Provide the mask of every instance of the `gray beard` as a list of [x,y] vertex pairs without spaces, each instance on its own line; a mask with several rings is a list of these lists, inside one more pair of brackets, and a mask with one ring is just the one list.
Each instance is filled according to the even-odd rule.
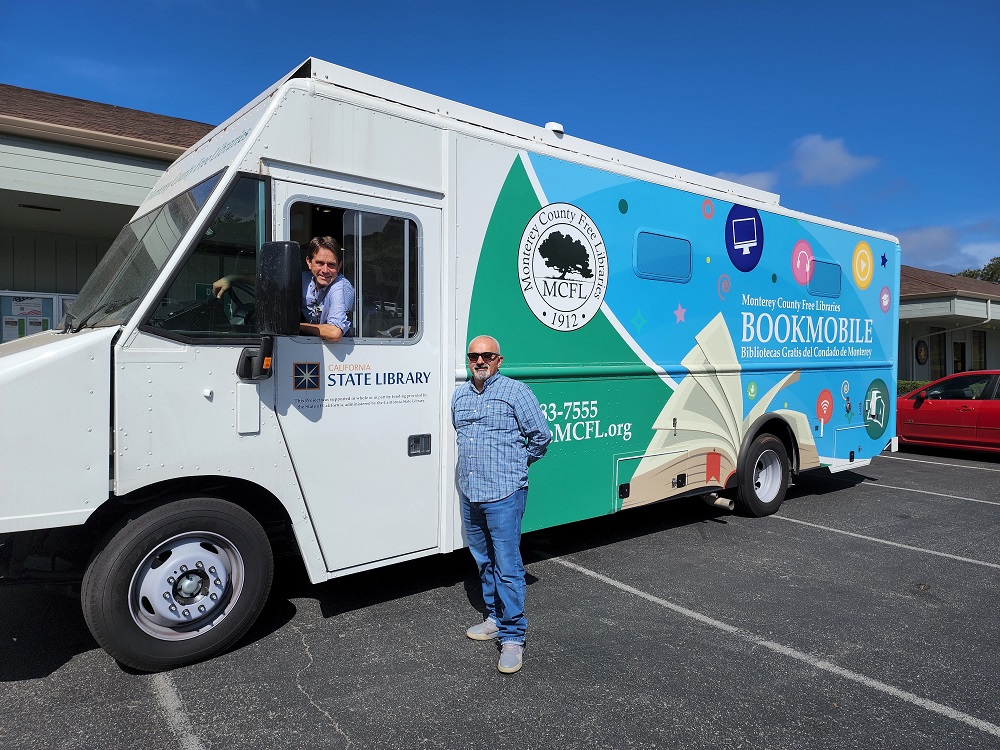
[[479,370],[474,369],[472,372],[473,377],[477,382],[484,383],[489,376],[489,369]]

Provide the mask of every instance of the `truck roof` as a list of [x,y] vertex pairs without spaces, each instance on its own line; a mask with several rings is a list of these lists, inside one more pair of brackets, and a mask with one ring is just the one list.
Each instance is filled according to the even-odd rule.
[[483,130],[525,141],[525,146],[541,144],[566,153],[580,155],[607,162],[609,167],[619,170],[624,167],[703,188],[745,198],[765,204],[779,205],[779,198],[777,194],[693,171],[585,140],[447,99],[315,58],[311,57],[266,90],[189,149],[195,151],[233,124],[293,79],[310,79],[318,84],[370,97],[454,122],[456,130],[472,131]]
[[781,207],[778,194],[707,175],[567,135],[561,131],[527,123],[456,102],[315,58],[310,57],[259,95],[185,152],[165,173],[135,215],[140,216],[161,202],[217,170],[224,154],[247,153],[258,122],[280,97],[276,95],[284,89],[308,85],[312,93],[405,116],[413,120],[564,159],[697,193],[713,195],[735,202],[755,203],[762,209],[898,242],[892,235],[845,224]]

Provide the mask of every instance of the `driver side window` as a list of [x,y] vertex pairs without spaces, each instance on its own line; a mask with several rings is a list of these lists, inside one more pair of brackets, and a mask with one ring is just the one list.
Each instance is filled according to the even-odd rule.
[[[242,175],[229,192],[146,324],[157,331],[167,331],[184,338],[241,339],[256,336],[258,329],[254,314],[257,252],[265,240],[265,181]],[[218,296],[213,291],[213,284],[223,278],[229,279],[228,288]]]
[[419,338],[422,313],[420,291],[420,228],[415,220],[404,215],[397,215],[339,207],[332,204],[297,202],[290,207],[290,238],[305,248],[313,236],[333,236],[345,251],[341,274],[349,280],[356,293],[354,308],[350,314],[351,334],[358,344],[376,343],[411,342]]
[[984,393],[989,382],[991,375],[969,375],[948,379],[926,390],[929,399],[966,400],[972,400],[984,398]]

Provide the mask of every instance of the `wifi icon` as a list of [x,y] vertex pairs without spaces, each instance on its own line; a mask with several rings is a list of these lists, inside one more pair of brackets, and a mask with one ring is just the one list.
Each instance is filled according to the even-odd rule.
[[818,396],[816,406],[816,415],[822,425],[830,422],[833,413],[834,405],[834,398],[832,392],[828,389],[823,389]]

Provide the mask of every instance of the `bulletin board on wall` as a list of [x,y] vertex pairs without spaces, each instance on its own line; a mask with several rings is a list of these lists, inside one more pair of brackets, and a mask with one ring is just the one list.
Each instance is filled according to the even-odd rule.
[[68,300],[74,299],[75,295],[62,295],[31,292],[3,291],[0,295],[0,324],[2,324],[2,342],[6,342],[51,329],[62,316]]

